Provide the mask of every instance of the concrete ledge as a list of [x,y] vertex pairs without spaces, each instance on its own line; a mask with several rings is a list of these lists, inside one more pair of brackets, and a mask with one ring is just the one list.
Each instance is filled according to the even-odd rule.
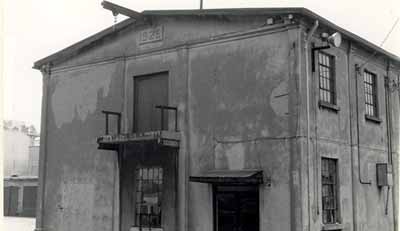
[[130,227],[129,231],[163,231],[163,228],[153,228],[143,227],[139,228],[141,227],[137,227],[131,226],[133,227]]
[[368,121],[370,121],[378,124],[382,122],[383,121],[379,118],[374,116],[366,115],[365,114],[365,119]]
[[338,224],[324,224],[321,229],[322,230],[342,230],[346,227],[342,224],[336,223]]
[[[126,134],[106,135],[98,137],[97,140],[100,149],[115,149],[120,144],[133,143],[150,141],[157,142],[158,144],[175,147],[179,147],[180,138],[180,132],[172,131],[150,131],[152,132],[136,133]],[[101,148],[108,145],[110,145],[110,148]]]

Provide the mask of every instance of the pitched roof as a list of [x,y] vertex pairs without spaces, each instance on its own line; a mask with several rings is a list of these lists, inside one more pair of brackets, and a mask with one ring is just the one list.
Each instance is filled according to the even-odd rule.
[[[165,10],[145,11],[141,12],[142,18],[161,16],[234,16],[257,15],[291,14],[298,14],[309,18],[312,20],[318,20],[320,25],[323,25],[331,28],[341,33],[343,37],[351,41],[359,43],[366,48],[374,50],[378,54],[384,55],[396,62],[400,63],[400,58],[393,54],[362,38],[357,35],[342,28],[313,12],[305,8],[300,7],[294,8],[239,8],[217,9],[189,10]],[[51,62],[68,59],[78,53],[82,49],[107,36],[123,29],[135,23],[135,19],[129,18],[119,23],[74,44],[53,54],[35,62],[33,68],[38,69],[43,65]]]

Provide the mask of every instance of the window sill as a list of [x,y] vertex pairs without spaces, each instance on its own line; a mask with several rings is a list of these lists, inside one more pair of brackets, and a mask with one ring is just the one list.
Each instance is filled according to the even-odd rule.
[[338,113],[336,112],[340,111],[340,108],[336,105],[323,101],[320,100],[318,103],[318,104],[320,108],[324,108],[332,111]]
[[337,224],[323,224],[321,231],[322,230],[342,230],[344,229],[344,225],[339,223],[335,223]]
[[373,123],[378,123],[378,124],[382,122],[383,121],[379,118],[374,116],[366,115],[365,114],[365,119],[368,121],[375,122]]
[[130,227],[129,231],[151,231],[149,230],[154,231],[163,231],[163,228],[152,228],[144,227],[140,228],[140,227],[139,227],[134,226]]

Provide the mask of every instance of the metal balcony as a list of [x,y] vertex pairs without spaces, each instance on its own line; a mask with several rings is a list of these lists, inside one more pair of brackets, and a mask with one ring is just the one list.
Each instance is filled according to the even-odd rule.
[[[179,147],[180,138],[180,134],[178,130],[178,111],[176,107],[161,105],[157,105],[155,108],[159,109],[160,113],[160,128],[154,131],[142,132],[134,132],[126,134],[121,133],[121,112],[103,111],[102,112],[105,116],[105,135],[101,136],[97,138],[98,149],[109,150],[118,150],[120,145],[129,143],[148,142],[152,142],[158,145],[162,145],[174,147]],[[163,123],[167,112],[171,110],[174,114],[174,127],[172,130],[168,128],[168,124]],[[116,133],[111,134],[110,129],[110,117],[112,116],[116,117],[117,121],[117,125]]]

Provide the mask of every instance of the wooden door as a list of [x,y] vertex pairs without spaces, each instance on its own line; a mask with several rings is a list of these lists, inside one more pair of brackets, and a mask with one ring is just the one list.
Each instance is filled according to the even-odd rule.
[[137,77],[135,77],[134,86],[135,84],[134,95],[134,132],[145,132],[150,131],[165,130],[167,127],[168,117],[168,113],[165,113],[163,120],[163,129],[161,126],[161,114],[160,110],[155,108],[158,105],[168,106],[168,73],[164,72],[165,73],[160,73]]

